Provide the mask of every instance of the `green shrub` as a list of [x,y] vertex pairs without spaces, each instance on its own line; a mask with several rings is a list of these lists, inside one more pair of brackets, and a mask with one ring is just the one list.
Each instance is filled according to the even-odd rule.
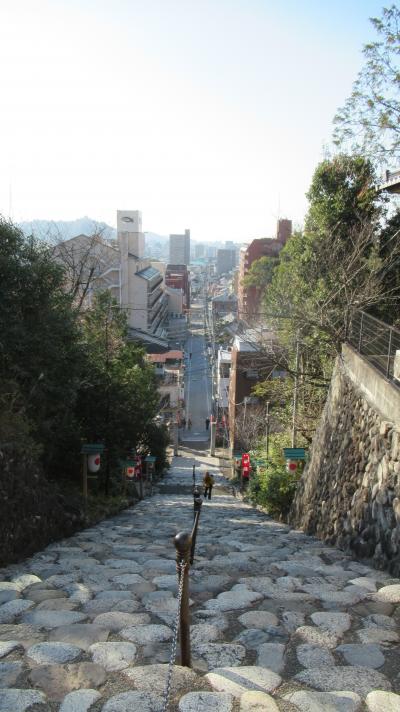
[[248,493],[250,498],[253,502],[266,508],[269,514],[273,516],[286,518],[289,512],[293,499],[299,477],[298,473],[287,472],[285,465],[277,465],[273,463],[269,463],[267,467],[252,476],[250,481]]

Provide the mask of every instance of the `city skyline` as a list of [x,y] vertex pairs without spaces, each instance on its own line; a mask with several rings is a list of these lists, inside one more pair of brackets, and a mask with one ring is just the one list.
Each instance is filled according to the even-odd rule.
[[314,0],[299,3],[289,0],[278,7],[265,0],[205,2],[173,0],[117,1],[112,5],[102,0],[36,0],[3,0],[0,10],[0,74],[3,90],[0,100],[0,151],[3,158],[0,174],[0,213],[17,221],[40,219],[71,220],[86,215],[114,226],[118,207],[143,211],[143,231],[164,235],[179,233],[188,225],[194,242],[233,240],[238,243],[260,236],[274,236],[277,217],[291,218],[295,226],[302,222],[307,206],[305,195],[318,162],[323,159],[329,149],[334,112],[347,98],[362,62],[361,47],[375,35],[367,17],[380,15],[382,3],[368,0],[324,6]]

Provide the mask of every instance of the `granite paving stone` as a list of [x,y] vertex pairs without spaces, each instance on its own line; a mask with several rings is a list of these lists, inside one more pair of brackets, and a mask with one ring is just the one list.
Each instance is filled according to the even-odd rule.
[[366,700],[366,707],[369,712],[400,712],[400,695],[389,692],[375,690],[368,694]]
[[22,647],[20,641],[11,640],[9,641],[0,641],[0,658],[6,657],[8,654],[17,649]]
[[388,679],[381,673],[375,670],[357,666],[337,666],[331,669],[325,667],[308,669],[296,675],[294,679],[318,690],[325,691],[344,689],[357,693],[364,699],[368,693],[375,689],[390,690],[391,685]]
[[110,632],[108,629],[92,624],[72,624],[74,625],[62,626],[49,632],[49,640],[52,641],[70,643],[87,651],[91,645],[97,642],[103,642],[107,641]]
[[95,617],[93,623],[101,627],[106,628],[113,632],[117,632],[125,628],[145,623],[147,620],[146,614],[139,613],[135,614],[127,613],[117,611],[113,611],[100,614]]
[[98,691],[89,689],[83,689],[68,693],[64,698],[59,709],[59,712],[89,712],[90,709],[97,701],[101,699],[101,695]]
[[252,690],[266,692],[273,692],[281,683],[281,677],[269,669],[258,666],[243,666],[239,667],[228,667],[216,668],[204,676],[215,690],[231,694],[235,697],[239,697],[248,690]]
[[94,662],[102,666],[106,671],[115,671],[122,670],[127,667],[135,661],[137,654],[137,647],[133,643],[123,642],[106,642],[104,643],[96,643],[89,647],[89,651]]
[[94,663],[88,662],[83,662],[64,665],[45,665],[34,668],[29,674],[29,680],[32,686],[36,686],[43,690],[49,699],[56,701],[62,700],[67,693],[82,688],[96,688],[104,684],[106,677],[105,670],[100,666]]
[[19,599],[15,599],[7,602],[0,606],[0,624],[4,624],[13,623],[15,619],[26,611],[32,608],[36,604],[30,600]]
[[194,653],[207,661],[208,669],[212,669],[216,667],[237,666],[241,664],[246,654],[246,650],[241,644],[227,643],[209,643],[198,644],[193,646]]
[[161,698],[151,693],[136,691],[129,691],[114,696],[109,699],[102,708],[102,712],[136,712],[161,712],[163,707],[163,703]]
[[336,648],[336,651],[342,654],[344,658],[349,665],[376,668],[380,668],[385,662],[385,658],[379,645],[375,644],[342,644]]
[[23,671],[23,666],[22,662],[18,661],[2,661],[0,664],[0,688],[5,688],[14,687],[20,675]]
[[[362,701],[359,695],[353,692],[347,691],[339,691],[320,693],[322,692],[313,692],[306,690],[304,691],[298,691],[284,695],[284,699],[290,702],[297,709],[301,712],[359,712],[362,708]],[[379,712],[384,712],[382,708]]]
[[45,704],[46,700],[46,696],[41,691],[28,689],[0,689],[0,712],[26,712],[32,709],[33,705]]
[[76,646],[69,644],[58,642],[48,643],[50,642],[44,642],[42,643],[38,643],[30,647],[27,651],[27,656],[33,660],[36,664],[60,664],[72,662],[78,659],[82,654],[82,649]]
[[25,623],[48,629],[60,627],[65,625],[77,623],[86,620],[87,616],[81,612],[75,611],[63,611],[41,610],[35,610],[22,615],[22,621]]
[[[120,631],[120,635],[124,638],[140,645],[145,645],[149,643],[156,643],[168,641],[172,638],[172,630],[168,626],[161,624],[144,624],[126,628]],[[149,620],[148,615],[146,620]]]
[[305,643],[297,646],[296,650],[296,654],[298,661],[303,667],[310,668],[315,668],[328,666],[331,667],[335,665],[335,660],[331,652],[327,648],[309,643],[310,644]]
[[225,693],[201,692],[191,692],[181,697],[179,704],[179,712],[203,712],[207,709],[207,712],[232,712],[234,699],[233,696]]
[[240,705],[239,712],[279,712],[279,709],[273,697],[266,693],[255,691],[250,691],[242,694],[240,698]]

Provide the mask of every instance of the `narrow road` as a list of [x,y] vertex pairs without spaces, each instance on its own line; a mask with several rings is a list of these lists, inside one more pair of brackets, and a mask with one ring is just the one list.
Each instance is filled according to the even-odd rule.
[[185,399],[187,418],[192,420],[191,430],[187,428],[181,435],[182,442],[201,443],[207,443],[209,439],[209,433],[206,429],[206,418],[211,416],[211,374],[204,335],[203,324],[204,304],[199,300],[192,305],[191,314],[191,330],[185,346],[186,357],[185,390]]
[[180,530],[192,529],[193,498],[179,493],[191,480],[193,462],[198,474],[208,468],[215,474],[216,484],[211,501],[204,501],[195,560],[190,577],[193,669],[174,666],[170,712],[233,712],[266,711],[386,712],[399,709],[399,624],[400,582],[347,557],[343,553],[276,521],[229,495],[215,459],[188,451],[185,457],[176,457],[166,480],[175,493],[157,495],[96,526],[54,544],[29,559],[0,571],[0,712],[24,712],[37,702],[39,712],[161,712],[177,604],[177,583],[172,536]]

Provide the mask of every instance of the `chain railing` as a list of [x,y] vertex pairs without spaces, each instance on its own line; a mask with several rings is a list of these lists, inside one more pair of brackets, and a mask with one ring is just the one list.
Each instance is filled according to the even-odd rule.
[[400,388],[400,330],[381,321],[363,311],[357,311],[353,316],[347,341],[354,348],[377,369],[396,385]]
[[202,504],[201,492],[195,488],[194,493],[194,521],[191,533],[185,532],[179,532],[174,539],[176,551],[176,566],[178,577],[178,604],[171,648],[171,652],[164,692],[162,712],[168,712],[170,700],[173,669],[176,660],[178,636],[180,633],[180,665],[191,668],[190,623],[189,594],[189,572],[194,560],[195,547]]

